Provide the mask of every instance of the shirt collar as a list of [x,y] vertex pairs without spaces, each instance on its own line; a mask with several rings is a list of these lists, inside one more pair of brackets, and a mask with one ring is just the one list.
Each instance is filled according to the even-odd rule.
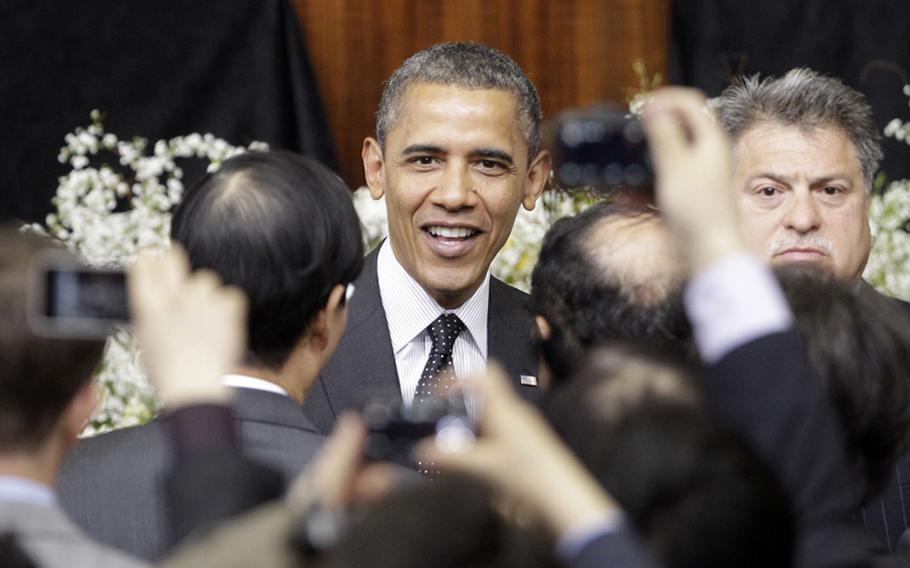
[[55,506],[57,501],[54,490],[50,487],[34,480],[16,476],[12,476],[0,475],[0,501],[8,501],[25,502],[47,506]]
[[[393,253],[388,239],[381,246],[377,260],[377,275],[381,298],[389,328],[393,351],[397,353],[422,332],[440,315],[447,312],[455,313],[463,322],[471,338],[476,344],[484,358],[487,356],[487,327],[490,285],[490,274],[488,270],[481,284],[475,292],[464,304],[452,310],[447,310],[440,306],[401,265]],[[407,317],[391,317],[392,314],[407,314]]]
[[224,385],[236,388],[242,388],[269,392],[289,396],[287,392],[280,386],[275,383],[262,379],[245,375],[233,374],[228,374],[223,376],[221,380]]

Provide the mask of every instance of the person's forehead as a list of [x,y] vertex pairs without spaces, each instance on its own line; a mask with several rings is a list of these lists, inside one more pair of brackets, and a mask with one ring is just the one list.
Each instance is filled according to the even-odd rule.
[[850,176],[861,176],[861,169],[856,148],[843,129],[835,125],[804,128],[799,126],[765,121],[753,125],[740,135],[734,145],[734,157],[739,173],[752,173],[756,170],[798,175],[817,175],[821,176],[838,173]]
[[402,96],[399,108],[390,127],[390,131],[395,129],[399,125],[428,117],[458,119],[462,117],[467,118],[473,113],[495,113],[497,119],[516,131],[520,130],[517,97],[510,91],[498,88],[472,88],[456,85],[448,85],[426,82],[416,82],[407,86]]

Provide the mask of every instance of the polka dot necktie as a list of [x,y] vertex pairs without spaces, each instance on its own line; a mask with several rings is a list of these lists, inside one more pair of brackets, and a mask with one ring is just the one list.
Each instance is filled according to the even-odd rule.
[[[455,384],[456,380],[453,363],[453,347],[456,339],[466,326],[454,313],[446,313],[434,320],[427,329],[432,341],[432,346],[428,360],[421,375],[416,391],[414,400],[415,404],[425,403],[443,397],[447,390]],[[417,471],[431,478],[437,478],[440,474],[434,463],[417,462]]]
[[432,341],[432,346],[428,360],[421,375],[414,398],[415,403],[444,396],[446,390],[455,384],[455,376],[453,364],[453,348],[456,338],[465,328],[464,323],[453,313],[445,313],[434,320],[427,329]]

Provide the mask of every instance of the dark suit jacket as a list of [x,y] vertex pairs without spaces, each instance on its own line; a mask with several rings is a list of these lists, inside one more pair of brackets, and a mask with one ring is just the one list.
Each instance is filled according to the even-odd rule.
[[[399,381],[385,312],[382,305],[377,276],[378,247],[367,256],[362,273],[355,282],[356,290],[348,307],[347,327],[333,356],[306,397],[304,409],[322,433],[330,432],[337,416],[346,409],[356,408],[373,397],[400,399]],[[488,357],[504,366],[522,395],[532,400],[538,399],[537,388],[519,384],[520,374],[537,375],[538,359],[531,340],[531,318],[527,308],[528,295],[492,277],[490,285],[488,328]]]
[[[58,480],[58,493],[61,506],[71,518],[96,540],[143,558],[156,559],[173,544],[164,495],[164,479],[173,462],[170,440],[164,417],[159,417],[147,425],[119,430],[82,441],[68,459]],[[306,465],[322,443],[323,438],[292,399],[278,394],[248,389],[236,389],[233,407],[241,449],[251,460],[278,470],[288,483]]]
[[711,411],[740,432],[775,469],[791,495],[797,516],[798,534],[797,567],[851,567],[892,565],[889,558],[876,559],[882,548],[850,516],[857,500],[858,474],[849,465],[842,431],[835,413],[819,381],[813,379],[805,350],[793,331],[764,337],[740,347],[706,370],[705,381],[707,400]]
[[[871,499],[862,509],[859,516],[868,531],[878,537],[890,552],[896,552],[903,533],[907,532],[910,527],[910,452],[907,452],[895,465],[892,479],[879,497]],[[897,299],[891,299],[908,315],[908,325],[910,325],[910,303]],[[862,283],[861,293],[879,294],[872,287]],[[910,533],[906,539],[910,540]]]

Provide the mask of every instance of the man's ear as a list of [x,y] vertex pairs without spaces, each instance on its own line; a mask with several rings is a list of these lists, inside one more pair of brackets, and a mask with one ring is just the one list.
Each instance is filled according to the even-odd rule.
[[548,341],[552,336],[552,330],[550,325],[548,321],[541,315],[537,315],[535,318],[535,324],[537,328],[539,338],[544,341]]
[[91,418],[96,408],[99,401],[99,393],[94,381],[90,381],[81,388],[67,406],[61,419],[63,430],[63,435],[67,446],[73,443],[85,427]]
[[332,289],[324,307],[319,310],[311,322],[307,335],[309,340],[314,342],[321,351],[328,347],[334,348],[343,333],[346,322],[346,312],[345,305],[342,301],[346,293],[346,286],[338,284]]
[[542,194],[549,180],[552,164],[552,159],[549,151],[541,150],[530,166],[528,172],[528,177],[524,196],[522,202],[525,209],[529,211],[533,210],[537,201]]
[[366,183],[370,190],[371,195],[373,199],[380,199],[384,194],[384,158],[382,149],[378,141],[372,137],[368,137],[363,141],[362,154],[362,158]]

